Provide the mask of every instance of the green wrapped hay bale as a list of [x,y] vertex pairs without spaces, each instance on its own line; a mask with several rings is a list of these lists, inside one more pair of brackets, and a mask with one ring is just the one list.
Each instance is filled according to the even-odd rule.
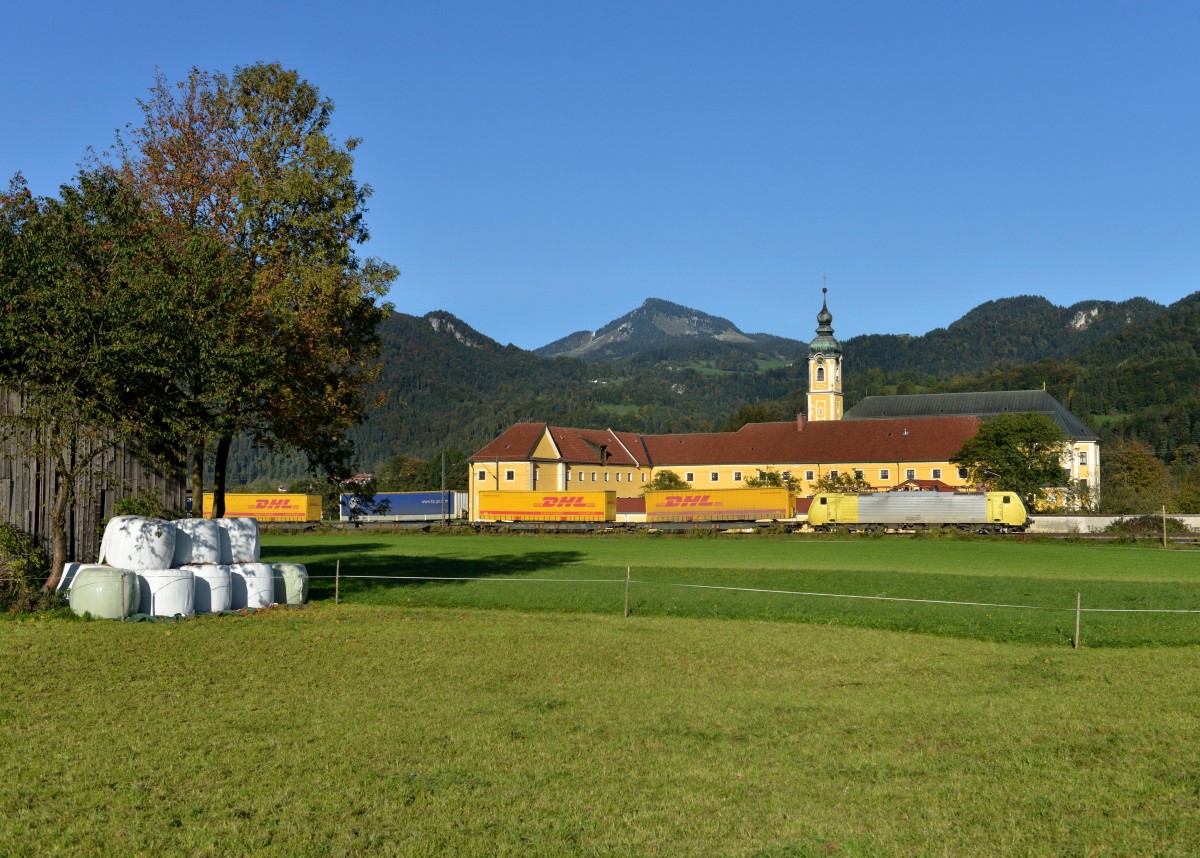
[[274,601],[279,604],[292,605],[299,605],[306,604],[308,600],[309,578],[305,565],[294,563],[276,563],[272,564],[274,587]]
[[81,616],[86,613],[98,618],[121,619],[137,613],[140,599],[139,583],[135,571],[100,565],[84,565],[75,571],[69,594],[69,602],[74,613]]

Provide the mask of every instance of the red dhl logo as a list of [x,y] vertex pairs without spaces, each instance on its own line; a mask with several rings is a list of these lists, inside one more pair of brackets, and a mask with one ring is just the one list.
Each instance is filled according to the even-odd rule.
[[706,494],[704,495],[675,495],[667,496],[663,501],[663,506],[669,508],[686,508],[709,507],[722,506],[718,502],[711,500],[711,495]]
[[534,507],[543,508],[554,508],[558,509],[571,508],[589,508],[595,505],[587,502],[584,496],[543,496],[541,501],[533,504]]
[[253,508],[257,510],[285,510],[300,509],[299,505],[294,503],[288,499],[273,499],[261,498],[254,502]]

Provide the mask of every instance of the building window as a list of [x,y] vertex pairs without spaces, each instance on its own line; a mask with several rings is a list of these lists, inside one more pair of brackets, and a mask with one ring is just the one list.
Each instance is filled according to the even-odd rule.
[[814,481],[814,471],[810,470],[805,470],[805,480],[809,482]]
[[863,470],[859,469],[854,469],[854,474],[856,479],[860,480],[864,480],[864,474]]
[[592,473],[591,471],[591,481],[596,483],[597,479],[597,472],[593,471]]
[[1078,451],[1078,464],[1081,466],[1088,466],[1088,455],[1086,451]]
[[781,473],[782,480],[786,481],[791,480],[791,470],[786,470]]
[[733,481],[741,483],[742,479],[742,471],[733,471]]
[[714,471],[710,473],[710,482],[719,482],[719,472]]
[[905,480],[916,480],[916,474],[915,469],[906,469],[905,474]]
[[695,478],[694,476],[694,472],[685,472],[684,480],[689,483],[694,482]]
[[485,481],[487,477],[486,470],[481,469],[477,471],[477,481]]
[[647,479],[647,475],[644,471],[641,475],[641,481],[646,483]]
[[619,482],[621,481],[622,474],[618,471],[616,474],[616,481]]
[[566,482],[570,482],[571,478],[571,472],[566,470],[565,475],[565,480]]
[[962,480],[967,480],[969,477],[968,468],[958,468],[958,478]]
[[825,370],[823,366],[818,366],[816,372],[816,382],[825,382]]
[[609,482],[609,478],[610,476],[609,472],[606,471],[604,474],[604,480],[605,482]]
[[882,481],[886,481],[890,480],[890,469],[880,469],[879,474],[879,479]]
[[828,477],[836,479],[840,474],[839,470],[835,469],[831,469],[828,473]]
[[931,478],[935,480],[942,480],[942,469],[936,468],[931,470]]
[[505,481],[515,481],[515,470],[505,470]]

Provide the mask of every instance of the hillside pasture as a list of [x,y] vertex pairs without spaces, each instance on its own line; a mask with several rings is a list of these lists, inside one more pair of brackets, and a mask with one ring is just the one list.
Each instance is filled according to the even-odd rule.
[[506,535],[400,535],[377,532],[270,537],[265,552],[270,559],[306,562],[313,577],[313,598],[333,598],[335,568],[340,564],[340,597],[355,604],[533,610],[610,615],[624,611],[626,569],[630,569],[630,608],[635,615],[820,623],[932,634],[960,638],[1070,646],[1074,635],[1076,594],[1083,594],[1082,639],[1085,646],[1200,645],[1200,554],[1195,549],[1010,539],[815,538],[790,536],[624,537]]

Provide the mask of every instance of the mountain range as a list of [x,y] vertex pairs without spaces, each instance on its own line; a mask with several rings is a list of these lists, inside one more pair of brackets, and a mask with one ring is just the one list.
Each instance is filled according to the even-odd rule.
[[[786,419],[804,408],[807,348],[816,315],[795,322],[804,339],[742,331],[727,319],[653,297],[634,310],[591,331],[577,331],[533,351],[499,343],[449,313],[439,310],[420,317],[395,312],[382,324],[382,373],[377,392],[387,395],[355,432],[360,467],[369,470],[391,456],[426,458],[450,449],[470,454],[516,421],[538,421],[649,432],[690,432],[733,428],[746,419]],[[951,325],[920,335],[861,335],[843,340],[847,408],[866,394],[1045,387],[1104,437],[1135,434],[1148,440],[1167,462],[1181,443],[1200,444],[1200,292],[1167,307],[1141,297],[1120,302],[1086,301],[1062,308],[1033,295],[984,302]],[[231,462],[238,482],[299,476],[304,465],[295,458],[261,451],[244,442],[235,448]]]

